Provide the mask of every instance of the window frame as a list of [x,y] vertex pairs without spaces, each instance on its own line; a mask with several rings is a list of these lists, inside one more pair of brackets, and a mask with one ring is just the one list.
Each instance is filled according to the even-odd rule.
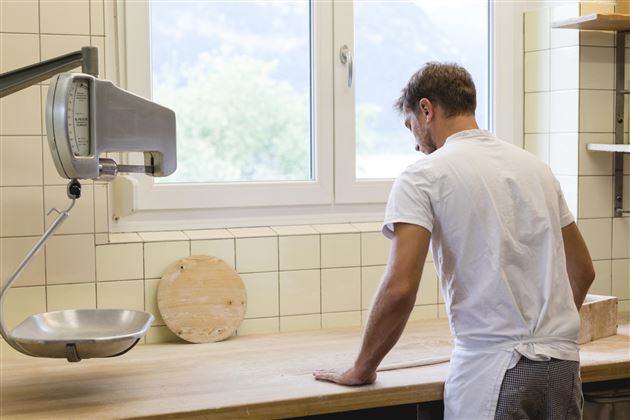
[[[354,124],[343,123],[333,110],[344,106],[354,112],[354,89],[336,88],[347,80],[346,68],[338,59],[339,48],[346,43],[353,52],[353,25],[343,25],[339,17],[352,18],[352,2],[313,0],[313,81],[314,89],[313,119],[314,181],[261,182],[202,184],[155,184],[151,177],[134,174],[118,176],[114,183],[111,232],[146,230],[298,223],[326,223],[381,220],[392,180],[356,179]],[[522,147],[522,72],[522,35],[512,28],[522,27],[523,17],[522,12],[532,7],[525,5],[514,6],[509,2],[489,2],[489,33],[488,110],[490,130]],[[143,97],[151,98],[150,17],[149,2],[118,1],[110,4],[106,11],[106,19],[115,37],[106,45],[110,64],[119,85]],[[511,99],[495,93],[512,92]],[[333,141],[350,137],[352,141]]]

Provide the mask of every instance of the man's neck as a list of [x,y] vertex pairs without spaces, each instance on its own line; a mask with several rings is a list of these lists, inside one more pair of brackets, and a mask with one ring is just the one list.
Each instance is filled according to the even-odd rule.
[[435,131],[434,137],[437,148],[442,147],[446,141],[447,138],[459,132],[474,129],[479,129],[479,128],[474,115],[461,115],[444,119],[444,123],[439,126],[441,127]]

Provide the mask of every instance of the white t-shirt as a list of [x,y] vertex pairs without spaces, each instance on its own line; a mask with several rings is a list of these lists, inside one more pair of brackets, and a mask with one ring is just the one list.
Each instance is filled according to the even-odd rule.
[[579,360],[577,343],[579,320],[568,278],[561,228],[574,221],[561,192],[559,184],[548,167],[530,153],[498,139],[489,131],[476,129],[460,132],[448,137],[444,146],[407,168],[394,183],[387,206],[383,233],[391,239],[395,222],[402,222],[419,225],[432,232],[431,245],[456,346],[470,350],[491,348],[507,343],[521,343],[514,346],[515,352],[534,360],[548,359]]

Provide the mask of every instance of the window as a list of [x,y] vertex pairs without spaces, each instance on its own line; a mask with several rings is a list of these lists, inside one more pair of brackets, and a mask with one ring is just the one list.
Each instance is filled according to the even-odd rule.
[[[424,156],[413,150],[413,139],[392,106],[411,74],[429,60],[460,62],[471,71],[478,90],[478,121],[482,127],[490,127],[490,6],[488,1],[321,1],[317,0],[265,1],[239,2],[181,2],[173,1],[127,2],[117,10],[126,20],[118,32],[124,41],[123,66],[126,70],[126,88],[176,110],[178,129],[178,172],[164,179],[135,176],[134,210],[171,211],[195,208],[199,218],[221,214],[235,214],[234,209],[258,207],[257,212],[285,216],[296,213],[328,214],[352,212],[380,217],[393,179],[407,165]],[[345,45],[352,60],[352,75],[350,79],[348,61],[341,63],[340,52]]]

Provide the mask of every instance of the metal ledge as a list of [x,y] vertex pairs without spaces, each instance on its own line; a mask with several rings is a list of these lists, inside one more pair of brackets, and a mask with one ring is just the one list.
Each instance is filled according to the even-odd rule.
[[604,144],[592,143],[587,145],[587,150],[592,151],[606,152],[619,153],[630,153],[630,144]]

